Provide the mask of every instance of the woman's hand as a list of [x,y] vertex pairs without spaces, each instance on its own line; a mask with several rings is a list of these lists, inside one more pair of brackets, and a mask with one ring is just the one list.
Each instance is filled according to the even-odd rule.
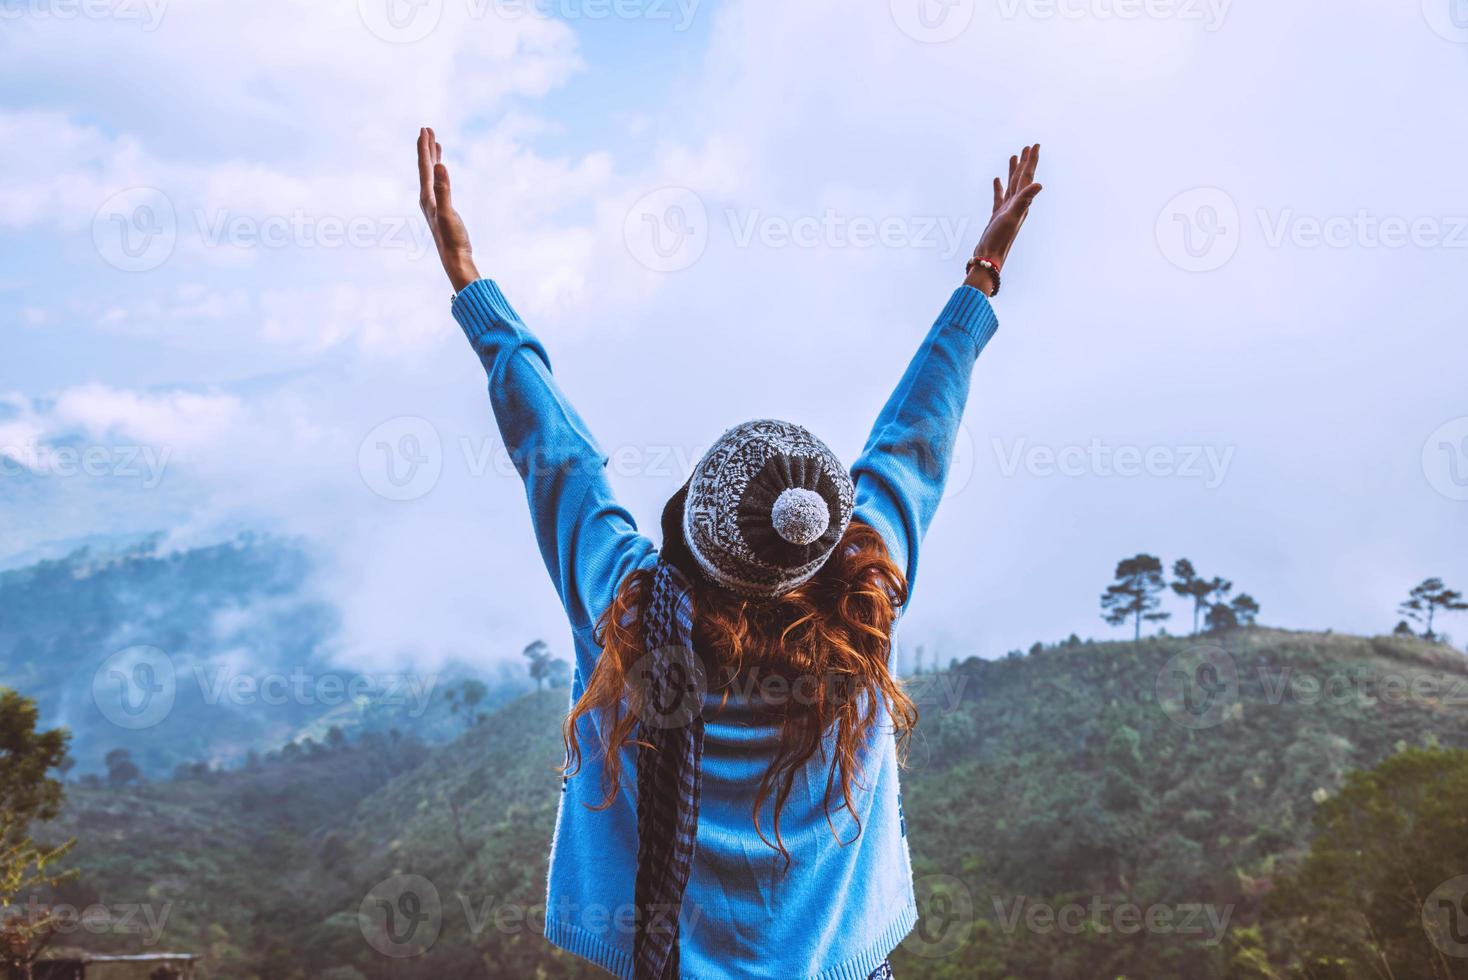
[[456,292],[480,278],[472,258],[472,251],[466,227],[452,204],[450,182],[447,169],[442,162],[442,148],[437,142],[432,128],[420,129],[417,146],[420,186],[420,206],[427,221],[443,266]]
[[[1019,231],[1028,215],[1029,207],[1043,187],[1034,180],[1040,149],[1039,143],[1025,148],[1018,157],[1011,157],[1007,187],[997,176],[994,181],[994,209],[990,220],[974,252],[974,259],[987,258],[1003,268]],[[980,265],[974,265],[964,282],[992,296],[997,289],[997,283],[991,273]]]

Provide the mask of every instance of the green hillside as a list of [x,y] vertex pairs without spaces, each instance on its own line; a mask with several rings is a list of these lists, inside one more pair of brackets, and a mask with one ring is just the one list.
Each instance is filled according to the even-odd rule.
[[[1320,805],[1337,797],[1350,775],[1424,745],[1468,750],[1468,660],[1452,649],[1416,641],[1246,629],[1207,641],[1162,637],[1134,643],[1070,643],[991,663],[974,660],[910,680],[924,714],[904,779],[905,811],[926,921],[893,959],[901,977],[1222,978],[1290,976],[1292,945],[1270,897],[1306,854]],[[549,949],[535,929],[558,791],[559,732],[566,693],[550,691],[511,702],[452,745],[411,751],[355,743],[255,772],[230,773],[207,783],[172,783],[117,789],[70,787],[68,813],[49,832],[78,835],[76,896],[96,901],[174,902],[160,946],[206,952],[211,978],[584,977],[597,973]],[[421,875],[439,896],[441,928],[428,952],[373,949],[358,924],[356,909],[395,875]],[[1129,903],[1169,919],[1170,925],[1131,930],[1114,910]],[[136,937],[80,936],[67,942],[135,949]],[[1468,855],[1443,854],[1442,879],[1467,872]]]

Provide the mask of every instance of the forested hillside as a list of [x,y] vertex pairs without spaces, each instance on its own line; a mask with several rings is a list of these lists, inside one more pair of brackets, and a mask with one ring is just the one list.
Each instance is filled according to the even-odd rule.
[[[1335,963],[1292,973],[1321,939],[1302,945],[1322,871],[1299,877],[1320,815],[1337,806],[1332,835],[1355,823],[1351,806],[1377,806],[1364,772],[1383,763],[1392,801],[1383,820],[1417,842],[1390,859],[1375,851],[1358,873],[1445,880],[1468,871],[1468,841],[1447,812],[1417,813],[1430,799],[1452,808],[1468,784],[1461,753],[1422,750],[1468,750],[1468,661],[1453,649],[1416,640],[1238,629],[1208,641],[1158,637],[1135,643],[1068,643],[995,662],[970,661],[910,680],[923,715],[904,779],[905,809],[925,920],[894,958],[899,977],[1199,978],[1376,976],[1359,939],[1369,909],[1341,912],[1326,947]],[[212,774],[208,779],[112,789],[71,787],[67,812],[47,833],[80,837],[73,862],[83,873],[67,894],[99,902],[173,903],[159,946],[205,952],[211,978],[584,977],[596,972],[552,950],[536,933],[556,800],[565,691],[548,691],[511,702],[451,745],[431,748],[373,738],[277,759],[259,771]],[[392,945],[357,916],[407,881],[417,902],[433,895],[421,946]],[[1468,961],[1436,956],[1407,925],[1396,977],[1464,977]],[[135,949],[137,937],[86,936],[92,944]],[[1131,907],[1150,925],[1132,928]]]

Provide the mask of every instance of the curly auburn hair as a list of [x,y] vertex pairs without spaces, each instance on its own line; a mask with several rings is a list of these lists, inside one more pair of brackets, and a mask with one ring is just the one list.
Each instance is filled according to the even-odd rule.
[[[747,599],[699,579],[693,579],[694,644],[710,678],[709,689],[726,703],[742,679],[774,676],[808,693],[782,701],[777,751],[758,785],[752,808],[754,826],[762,841],[792,862],[780,834],[780,817],[801,768],[819,751],[828,732],[835,733],[826,786],[826,820],[840,840],[831,817],[833,790],[839,785],[842,807],[853,813],[852,792],[861,775],[860,748],[887,708],[902,758],[917,717],[917,709],[889,668],[892,626],[908,595],[905,577],[874,528],[853,519],[827,564],[806,584],[773,599]],[[598,808],[610,807],[620,784],[623,748],[634,743],[638,720],[629,704],[631,671],[645,655],[640,611],[650,597],[653,571],[645,569],[630,573],[597,623],[596,638],[603,651],[584,691],[562,728],[567,760],[561,770],[569,777],[579,771],[583,760],[576,725],[584,717],[598,712],[605,798]],[[773,842],[760,825],[760,810],[774,796]]]

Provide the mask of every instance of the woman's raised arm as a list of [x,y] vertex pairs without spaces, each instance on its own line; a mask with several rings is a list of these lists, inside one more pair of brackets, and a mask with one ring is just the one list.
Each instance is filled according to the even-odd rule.
[[[448,173],[432,130],[424,129],[419,136],[420,199],[444,267],[456,291],[452,311],[488,373],[490,400],[504,444],[523,480],[539,549],[574,628],[590,626],[610,603],[622,578],[651,554],[653,544],[639,533],[630,515],[615,502],[605,472],[606,457],[555,382],[544,347],[525,325],[494,282],[478,277],[464,223],[453,208]],[[587,677],[593,665],[577,664]]]
[[968,397],[973,364],[999,326],[988,299],[998,292],[1002,267],[1041,185],[1034,182],[1040,147],[1036,145],[1011,158],[1007,183],[994,180],[994,210],[969,265],[963,285],[955,292],[929,332],[879,416],[862,453],[851,470],[857,493],[855,515],[879,531],[905,575],[911,591],[917,574],[919,545],[943,495],[955,440]]

